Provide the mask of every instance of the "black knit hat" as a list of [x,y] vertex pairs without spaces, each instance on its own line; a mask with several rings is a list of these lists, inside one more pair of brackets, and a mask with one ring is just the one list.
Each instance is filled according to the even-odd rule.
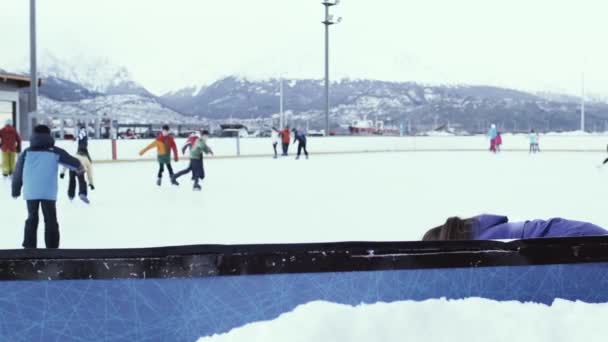
[[43,134],[50,134],[51,132],[50,128],[48,126],[44,125],[38,125],[34,127],[34,133]]

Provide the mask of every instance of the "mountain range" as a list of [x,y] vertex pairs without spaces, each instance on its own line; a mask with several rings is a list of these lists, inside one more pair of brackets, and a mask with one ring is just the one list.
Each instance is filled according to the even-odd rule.
[[[269,118],[279,112],[279,97],[280,79],[252,80],[235,76],[226,77],[211,84],[188,87],[157,96],[135,81],[127,69],[113,64],[106,59],[94,59],[78,58],[70,60],[63,60],[47,54],[39,64],[43,81],[40,92],[44,99],[41,103],[41,111],[49,113],[99,113],[109,115],[124,123],[201,122],[221,122],[230,118],[245,121]],[[490,123],[496,123],[502,131],[522,131],[534,128],[544,131],[577,130],[580,124],[580,99],[572,96],[549,93],[532,93],[490,86],[450,85],[428,85],[410,82],[391,82],[361,79],[344,79],[331,83],[331,106],[330,121],[333,128],[344,127],[359,119],[378,119],[392,125],[406,125],[417,131],[427,130],[447,125],[469,132],[483,132]],[[305,121],[310,128],[322,128],[324,124],[324,89],[322,80],[308,79],[283,80],[284,107],[290,121],[297,125]],[[597,101],[586,104],[587,130],[604,130],[608,117],[608,104]]]

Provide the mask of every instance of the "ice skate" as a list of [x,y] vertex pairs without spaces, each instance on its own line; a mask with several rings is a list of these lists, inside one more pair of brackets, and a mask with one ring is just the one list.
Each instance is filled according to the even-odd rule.
[[156,184],[158,185],[156,186],[161,186],[162,182],[162,179],[160,178],[158,178]]
[[87,196],[88,195],[82,194],[80,194],[79,197],[84,203],[89,204],[90,204],[90,202]]

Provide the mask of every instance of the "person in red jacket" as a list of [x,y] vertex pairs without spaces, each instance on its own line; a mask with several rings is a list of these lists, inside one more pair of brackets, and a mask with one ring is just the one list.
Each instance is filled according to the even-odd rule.
[[12,120],[7,120],[5,125],[0,131],[0,149],[2,153],[2,173],[4,177],[11,176],[14,172],[16,164],[16,157],[19,152],[20,154],[21,146],[21,139],[17,131],[12,125]]
[[290,128],[291,127],[287,126],[280,132],[282,143],[282,149],[283,151],[282,156],[287,156],[288,154],[288,150],[291,139],[291,133]]
[[166,125],[162,127],[161,132],[155,140],[139,152],[140,156],[144,154],[155,147],[157,150],[157,159],[159,166],[157,185],[161,186],[162,177],[164,170],[164,166],[166,165],[172,183],[176,185],[173,179],[174,173],[171,164],[171,152],[173,152],[175,163],[179,160],[177,148],[174,138],[170,133],[169,126]]

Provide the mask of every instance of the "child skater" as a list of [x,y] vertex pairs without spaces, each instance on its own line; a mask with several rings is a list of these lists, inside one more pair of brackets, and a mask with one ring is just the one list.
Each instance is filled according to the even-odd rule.
[[202,131],[201,138],[197,140],[196,145],[190,147],[190,163],[189,167],[179,172],[173,176],[172,180],[172,184],[179,185],[177,181],[178,178],[190,172],[192,173],[192,178],[194,182],[193,189],[195,191],[200,191],[201,187],[198,181],[205,178],[205,175],[203,163],[203,154],[209,154],[213,155],[213,152],[207,143],[208,139],[208,131]]
[[538,146],[538,136],[535,130],[531,130],[530,134],[529,135],[529,142],[530,146],[529,149],[529,153],[536,153],[539,151]]
[[[74,199],[76,187],[76,180],[78,180],[79,193],[79,197],[84,203],[89,204],[90,202],[88,198],[87,183],[84,173],[77,173],[73,170],[69,170],[69,174],[68,197],[70,201]],[[80,146],[74,158],[78,159],[83,167],[87,177],[90,189],[95,190],[93,178],[93,167],[87,149]],[[60,174],[60,178],[63,179],[67,168],[65,166]]]
[[157,185],[161,186],[164,167],[166,166],[168,170],[170,178],[173,184],[174,173],[171,164],[171,151],[173,151],[175,163],[179,160],[176,143],[172,135],[170,135],[169,126],[165,125],[162,128],[161,132],[155,140],[142,150],[140,151],[139,155],[141,156],[151,149],[156,147],[157,151],[157,160],[159,164],[159,169],[157,177]]

